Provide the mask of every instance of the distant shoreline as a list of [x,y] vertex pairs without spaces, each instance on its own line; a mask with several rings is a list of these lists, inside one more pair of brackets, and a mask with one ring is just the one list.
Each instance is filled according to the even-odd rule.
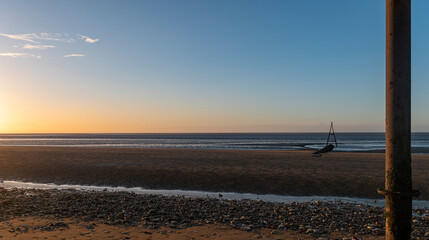
[[[206,149],[229,150],[290,150],[295,151],[304,150],[315,151],[324,147],[326,143],[327,133],[200,133],[196,134],[190,133],[162,134],[143,134],[135,133],[133,134],[19,134],[15,135],[11,134],[0,134],[0,146],[43,146],[66,147],[97,147],[120,148],[175,149]],[[377,133],[336,133],[338,144],[333,151],[339,152],[356,152],[383,153],[385,146],[384,133]],[[413,133],[411,142],[412,152],[419,154],[429,154],[429,133]]]
[[[46,148],[78,148],[113,149],[135,149],[158,150],[168,149],[187,150],[209,150],[232,151],[287,151],[292,151],[290,152],[299,151],[305,151],[312,152],[318,149],[311,149],[303,147],[305,149],[300,149],[296,150],[292,149],[224,149],[218,148],[220,149],[202,148],[188,148],[160,147],[126,147],[128,146],[120,147],[116,147],[90,146],[68,145],[50,145],[46,146],[40,145],[0,145],[0,147],[34,147],[39,148],[37,147]],[[331,152],[346,153],[385,153],[385,150],[373,150],[351,151],[337,150],[335,149]],[[429,148],[411,148],[411,155],[424,155],[429,154]]]
[[[175,135],[173,134],[179,135],[183,135],[214,134],[212,135],[221,134],[324,134],[328,135],[326,131],[321,131],[319,132],[116,132],[118,133],[112,132],[113,133],[105,132],[96,132],[92,133],[88,132],[88,133],[83,132],[69,133],[65,132],[41,133],[33,132],[35,133],[0,133],[0,137],[2,135]],[[336,131],[336,134],[385,134],[385,132],[377,131],[372,131],[350,132],[346,132]],[[412,134],[428,134],[429,131],[415,131],[417,132],[412,132]]]

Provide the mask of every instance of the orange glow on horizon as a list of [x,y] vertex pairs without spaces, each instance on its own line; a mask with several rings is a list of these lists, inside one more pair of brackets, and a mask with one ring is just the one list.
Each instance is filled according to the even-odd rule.
[[[84,88],[80,85],[74,85],[75,76],[62,76],[60,84],[52,80],[47,82],[43,79],[55,79],[59,76],[30,75],[24,71],[12,67],[0,69],[0,119],[0,133],[142,133],[189,133],[238,132],[325,132],[327,124],[334,120],[339,131],[384,131],[383,126],[377,118],[372,119],[364,126],[361,118],[338,113],[336,117],[332,119],[333,112],[318,112],[311,108],[306,108],[278,101],[268,107],[258,99],[243,102],[240,98],[223,102],[221,97],[214,99],[202,99],[191,96],[181,98],[171,94],[159,95],[142,95],[127,88],[120,88],[108,91],[97,86]],[[4,69],[10,70],[8,74]]]

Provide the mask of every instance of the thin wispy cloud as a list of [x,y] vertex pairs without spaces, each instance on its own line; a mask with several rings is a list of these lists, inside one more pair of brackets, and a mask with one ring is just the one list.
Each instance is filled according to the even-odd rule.
[[0,56],[3,57],[21,58],[36,58],[40,59],[42,57],[40,56],[28,53],[16,53],[10,52],[12,53],[0,53]]
[[69,39],[68,34],[54,33],[40,33],[37,37],[42,40],[51,41],[71,42],[72,42],[76,41],[72,38],[70,38]]
[[[73,35],[73,37],[69,37],[69,33],[28,33],[16,34],[0,33],[0,38],[3,37],[18,41],[28,42],[26,43],[20,43],[18,42],[11,47],[28,50],[40,50],[53,49],[58,47],[54,45],[61,45],[60,43],[53,45],[53,42],[57,42],[70,43],[82,40],[88,43],[96,43],[101,39],[95,38],[91,38],[87,36],[80,34]],[[41,58],[41,56],[36,55],[29,53],[20,53],[10,52],[8,53],[1,53],[0,57],[27,58]],[[75,57],[85,57],[85,54],[77,53],[63,55],[64,58]]]
[[56,46],[50,45],[36,45],[30,44],[26,44],[22,46],[13,46],[15,47],[23,49],[30,49],[41,50],[45,50],[51,48],[56,48]]
[[75,57],[84,57],[87,55],[83,54],[67,54],[69,55],[64,55],[64,58]]
[[93,39],[89,37],[83,35],[79,35],[81,40],[85,40],[83,41],[90,43],[94,43],[99,41],[99,39]]
[[3,36],[12,39],[16,40],[20,40],[35,43],[40,43],[40,41],[55,41],[68,42],[72,42],[76,41],[72,38],[68,38],[68,34],[54,33],[43,33],[37,34],[37,33],[17,34],[8,34],[0,33],[0,36]]
[[34,40],[35,37],[34,34],[14,34],[16,35],[10,34],[6,34],[0,33],[0,36],[3,36],[11,39],[18,40],[26,41],[34,43],[39,43]]

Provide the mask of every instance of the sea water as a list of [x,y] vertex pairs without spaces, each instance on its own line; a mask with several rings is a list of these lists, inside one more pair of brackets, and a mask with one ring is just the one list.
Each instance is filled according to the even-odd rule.
[[[171,148],[194,149],[222,149],[245,150],[296,150],[319,149],[325,145],[328,133],[203,133],[193,134],[187,134],[0,134],[0,146],[52,146],[75,147],[112,147],[135,148]],[[385,149],[385,138],[384,133],[336,133],[338,145],[335,149],[337,151],[351,151],[355,152],[364,151],[381,151]],[[429,133],[413,133],[411,145],[414,153],[429,153]]]

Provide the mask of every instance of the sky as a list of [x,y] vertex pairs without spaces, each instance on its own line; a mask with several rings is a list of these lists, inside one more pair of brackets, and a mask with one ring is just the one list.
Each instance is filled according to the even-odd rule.
[[[180,1],[154,0],[116,1],[108,0],[40,1],[2,0],[0,13],[0,133],[158,133],[181,132],[328,132],[332,120],[337,132],[384,132],[385,106],[385,0],[274,0],[264,1],[242,0],[186,0]],[[429,67],[429,0],[412,0],[412,131],[429,131]]]

